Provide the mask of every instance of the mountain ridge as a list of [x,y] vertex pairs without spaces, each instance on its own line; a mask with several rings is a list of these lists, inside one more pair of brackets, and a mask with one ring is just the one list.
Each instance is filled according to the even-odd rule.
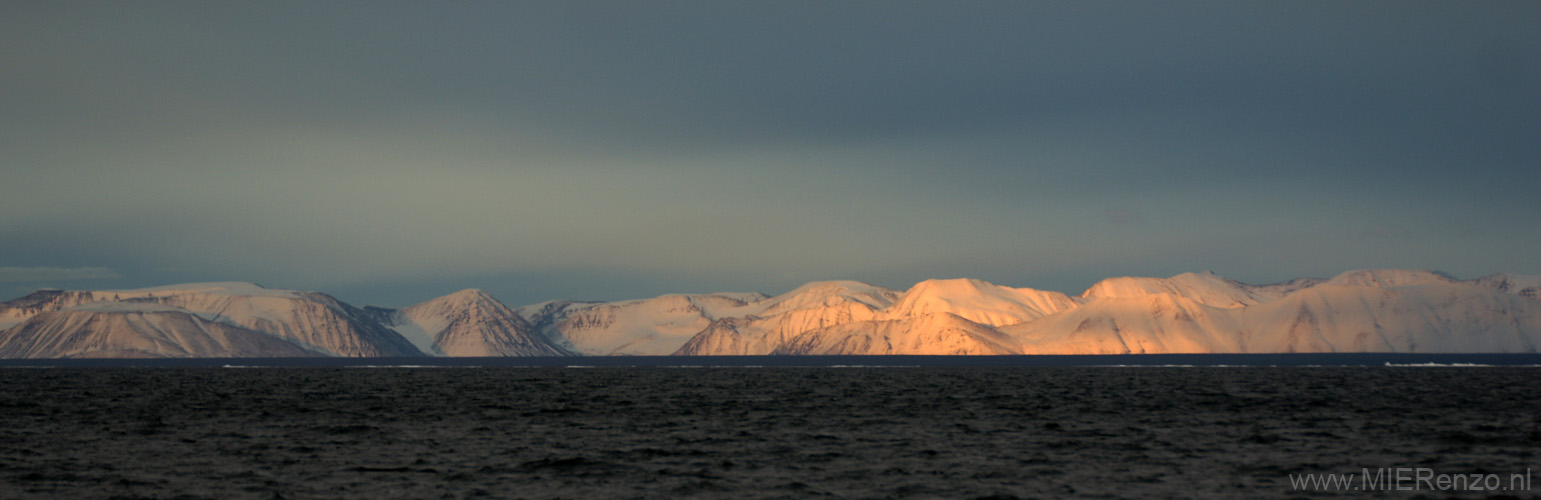
[[1269,285],[1248,285],[1207,271],[1167,277],[1118,277],[1101,280],[1076,296],[964,278],[924,280],[901,292],[851,280],[814,281],[773,297],[759,293],[672,294],[614,302],[551,301],[510,308],[482,290],[466,289],[400,309],[353,306],[324,293],[269,288],[245,282],[194,283],[125,290],[41,290],[0,304],[0,357],[145,356],[190,357],[295,356],[506,356],[908,354],[1102,354],[1308,352],[1536,352],[1541,344],[1541,276],[1494,274],[1464,281],[1429,270],[1374,269],[1348,271],[1328,279],[1302,278]]

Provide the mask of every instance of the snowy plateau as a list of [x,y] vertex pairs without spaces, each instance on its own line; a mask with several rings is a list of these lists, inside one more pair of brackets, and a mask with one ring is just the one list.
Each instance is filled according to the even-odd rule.
[[352,306],[324,293],[271,289],[243,282],[185,284],[141,289],[84,291],[43,290],[0,304],[0,358],[413,357],[417,356],[812,355],[910,354],[933,355],[1385,352],[1396,353],[1536,353],[1541,342],[1541,276],[1493,275],[1467,281],[1423,270],[1363,270],[1325,279],[1303,278],[1272,285],[1248,285],[1206,272],[1164,278],[1124,277],[1105,279],[1077,296],[968,279],[927,280],[901,292],[854,281],[813,282],[774,297],[756,293],[675,294],[618,302],[553,301],[511,308],[481,290],[465,290],[402,309]]

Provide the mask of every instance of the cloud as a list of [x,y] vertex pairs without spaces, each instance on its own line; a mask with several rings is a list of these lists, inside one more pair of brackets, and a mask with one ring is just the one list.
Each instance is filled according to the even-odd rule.
[[102,267],[87,267],[71,268],[49,267],[0,267],[0,282],[25,282],[58,281],[92,280],[97,279],[117,279],[122,277],[118,273],[110,269]]
[[[1040,269],[1074,269],[1056,277],[1076,290],[1113,273],[1160,275],[1232,265],[1240,276],[1289,276],[1362,264],[1344,235],[1419,254],[1418,266],[1507,269],[1528,265],[1541,235],[1541,203],[1529,191],[1537,143],[1527,127],[1541,111],[1541,94],[1519,92],[1537,77],[1537,51],[1527,49],[1540,2],[1422,9],[1395,17],[1354,6],[1201,5],[1121,8],[1006,2],[959,9],[924,3],[637,5],[598,7],[565,3],[409,4],[365,11],[339,3],[228,4],[192,10],[169,5],[42,6],[0,15],[5,111],[0,114],[0,263],[61,266],[4,269],[0,283],[119,277],[107,268],[133,271],[116,286],[150,286],[182,281],[243,280],[307,289],[351,288],[367,298],[389,283],[415,298],[417,282],[454,289],[498,285],[463,281],[503,276],[531,299],[643,296],[685,290],[785,290],[796,280],[848,277],[902,286],[939,276],[1006,277],[1037,288]],[[1464,225],[1493,237],[1428,239]],[[1396,226],[1343,215],[1395,214]],[[1278,268],[1276,256],[1290,258],[1298,272]]]

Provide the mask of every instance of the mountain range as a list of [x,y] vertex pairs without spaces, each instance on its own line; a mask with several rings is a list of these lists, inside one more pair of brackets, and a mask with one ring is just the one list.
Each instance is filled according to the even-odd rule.
[[324,293],[273,289],[241,282],[187,284],[128,290],[43,290],[0,304],[0,358],[342,356],[346,357],[505,356],[932,354],[943,355],[1351,352],[1463,353],[1467,352],[1536,353],[1541,345],[1541,277],[1499,274],[1463,281],[1432,271],[1384,269],[1346,272],[1330,279],[1303,278],[1270,285],[1248,285],[1204,271],[1165,278],[1123,277],[1102,280],[1075,297],[1053,291],[1009,287],[972,279],[927,280],[900,292],[855,281],[812,282],[775,297],[757,293],[674,294],[619,302],[553,301],[511,308],[480,290],[464,290],[401,309],[352,306]]

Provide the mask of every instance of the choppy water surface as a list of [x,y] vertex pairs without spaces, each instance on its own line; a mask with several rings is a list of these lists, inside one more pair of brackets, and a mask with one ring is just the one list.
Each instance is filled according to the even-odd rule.
[[515,368],[7,369],[0,374],[0,498],[476,498],[779,498],[1288,497],[1309,493],[1292,490],[1287,474],[1357,472],[1366,467],[1426,467],[1449,473],[1540,471],[1541,368],[1250,368]]

